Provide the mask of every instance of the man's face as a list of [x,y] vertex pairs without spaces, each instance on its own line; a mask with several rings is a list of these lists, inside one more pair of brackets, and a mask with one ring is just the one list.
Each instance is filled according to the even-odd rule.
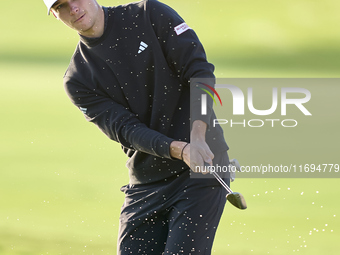
[[71,28],[75,30],[80,34],[86,36],[93,37],[97,29],[104,29],[97,26],[103,26],[101,18],[102,18],[101,14],[102,10],[100,5],[94,0],[58,0],[52,7],[51,9],[55,16],[65,24]]

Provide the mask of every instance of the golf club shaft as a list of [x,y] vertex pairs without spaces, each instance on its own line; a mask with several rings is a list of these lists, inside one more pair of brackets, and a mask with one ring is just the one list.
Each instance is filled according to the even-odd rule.
[[229,187],[219,175],[214,171],[213,172],[209,172],[214,175],[214,176],[217,180],[218,181],[219,181],[222,186],[230,193],[232,193],[232,191]]

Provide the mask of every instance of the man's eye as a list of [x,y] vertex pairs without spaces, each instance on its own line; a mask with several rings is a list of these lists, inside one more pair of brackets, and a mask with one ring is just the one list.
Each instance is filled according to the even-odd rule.
[[57,10],[61,9],[62,8],[64,4],[61,4],[57,6],[56,9]]

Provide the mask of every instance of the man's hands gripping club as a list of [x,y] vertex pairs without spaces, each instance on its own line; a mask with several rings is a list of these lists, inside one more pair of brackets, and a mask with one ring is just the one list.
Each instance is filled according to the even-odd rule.
[[176,158],[182,160],[190,167],[192,171],[196,172],[200,172],[207,175],[208,171],[200,171],[201,168],[202,170],[205,162],[210,165],[212,165],[212,161],[214,156],[205,140],[205,136],[207,125],[204,121],[197,120],[193,122],[191,134],[191,142],[188,146],[186,142],[177,141],[173,141],[170,145],[170,153],[171,157]]

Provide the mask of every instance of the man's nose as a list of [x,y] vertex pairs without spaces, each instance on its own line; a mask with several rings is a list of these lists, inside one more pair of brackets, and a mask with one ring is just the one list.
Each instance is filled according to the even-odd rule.
[[79,8],[76,2],[76,1],[71,0],[70,2],[69,0],[70,14],[73,15],[79,12]]

